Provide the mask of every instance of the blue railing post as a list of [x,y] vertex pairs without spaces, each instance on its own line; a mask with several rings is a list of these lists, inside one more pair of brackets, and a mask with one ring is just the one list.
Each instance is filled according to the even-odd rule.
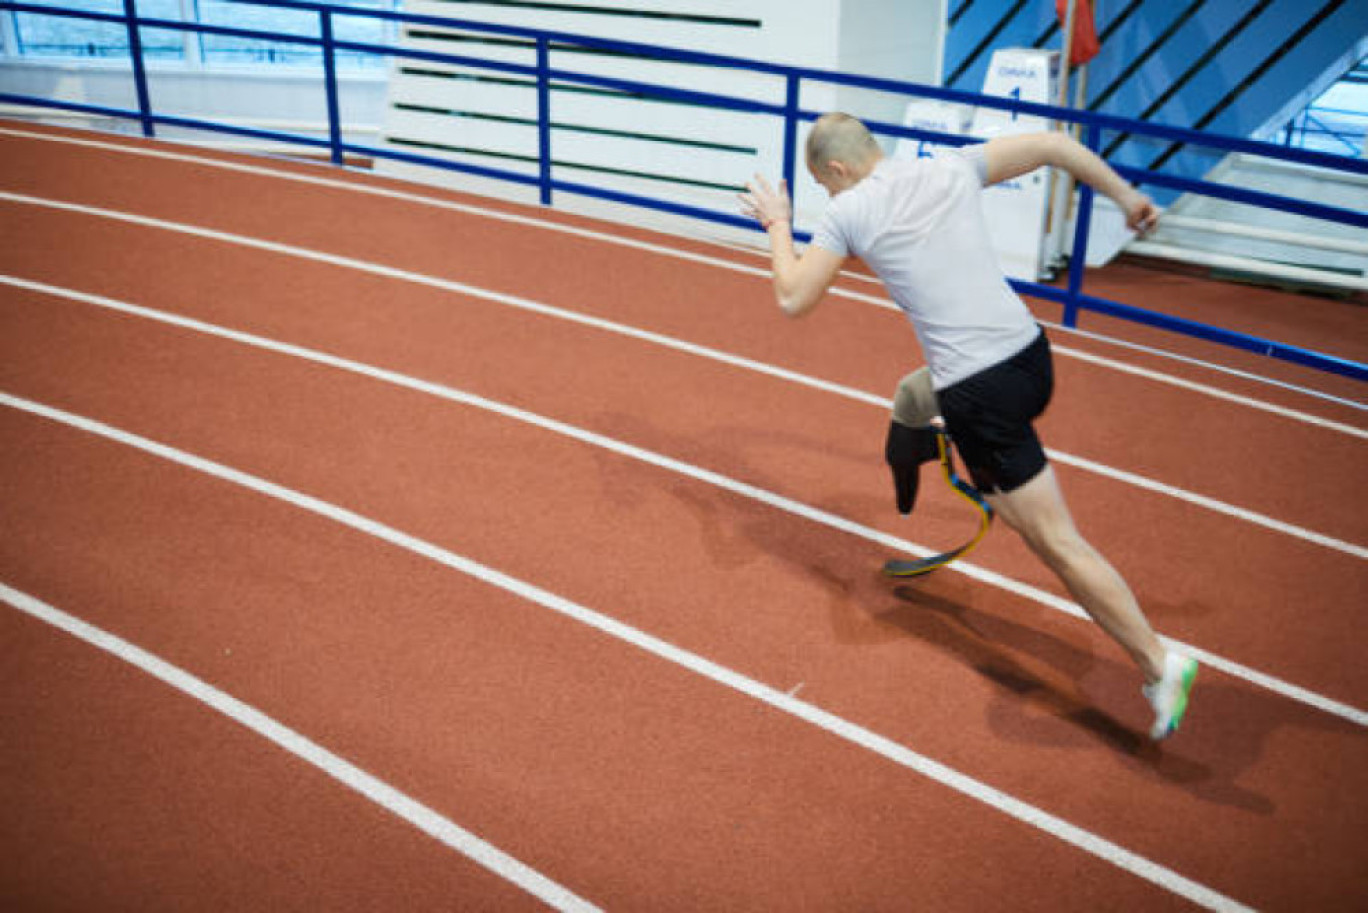
[[537,64],[538,130],[538,150],[540,201],[543,206],[551,206],[552,200],[551,114],[550,110],[549,41],[545,36],[537,37]]
[[[1079,302],[1086,259],[1094,195],[1092,187],[1082,182],[1080,189],[1073,244],[1070,256],[1068,283],[1068,294],[1063,313],[1063,325],[1073,329],[1078,325]],[[1096,152],[1100,144],[1099,130],[1094,124],[1083,125],[1083,142],[1091,151]]]
[[154,137],[155,131],[139,26],[136,0],[123,0],[125,20],[129,41],[130,54],[143,134],[147,137]]
[[319,9],[324,72],[329,124],[331,159],[334,165],[342,165],[345,161],[342,138],[335,55],[332,15],[330,10],[326,8]]
[[790,194],[794,193],[796,169],[796,138],[799,115],[800,75],[791,72],[786,78],[786,92],[784,114],[783,178],[787,183]]

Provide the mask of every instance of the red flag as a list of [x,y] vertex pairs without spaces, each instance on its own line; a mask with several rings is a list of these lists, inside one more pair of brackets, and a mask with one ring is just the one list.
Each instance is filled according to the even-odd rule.
[[[1100,52],[1100,43],[1097,35],[1093,10],[1092,0],[1076,0],[1075,6],[1073,38],[1071,43],[1070,60],[1071,65],[1076,66],[1086,63],[1095,57]],[[1055,5],[1061,29],[1067,27],[1068,0],[1056,0]]]

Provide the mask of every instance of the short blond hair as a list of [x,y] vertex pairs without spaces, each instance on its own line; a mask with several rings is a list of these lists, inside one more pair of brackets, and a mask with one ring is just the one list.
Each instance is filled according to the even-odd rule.
[[833,112],[822,116],[815,123],[806,141],[806,157],[809,168],[820,169],[834,161],[857,167],[865,165],[883,154],[877,141],[865,125],[855,117],[841,112]]

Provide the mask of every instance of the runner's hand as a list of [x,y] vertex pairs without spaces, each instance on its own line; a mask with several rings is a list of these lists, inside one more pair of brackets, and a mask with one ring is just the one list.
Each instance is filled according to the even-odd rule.
[[1159,210],[1148,196],[1132,190],[1121,203],[1122,208],[1125,213],[1127,227],[1142,236],[1156,227],[1159,219]]
[[758,220],[763,228],[768,229],[773,222],[782,221],[791,224],[792,210],[787,182],[781,179],[777,192],[762,176],[757,174],[747,185],[748,193],[743,193],[738,195],[742,205],[742,210],[745,214]]

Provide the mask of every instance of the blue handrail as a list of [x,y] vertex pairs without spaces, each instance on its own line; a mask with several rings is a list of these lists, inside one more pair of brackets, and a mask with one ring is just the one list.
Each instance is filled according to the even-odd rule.
[[[145,135],[153,136],[156,125],[187,127],[328,149],[333,163],[342,164],[349,153],[430,166],[539,187],[541,203],[550,205],[557,190],[732,225],[754,228],[753,222],[738,215],[561,179],[553,174],[550,92],[552,81],[641,93],[657,98],[776,116],[783,119],[783,176],[793,185],[798,124],[822,116],[798,105],[804,81],[866,89],[1008,111],[1082,125],[1085,144],[1097,150],[1105,130],[1261,156],[1368,176],[1368,161],[1183,128],[900,81],[549,30],[295,0],[237,0],[248,4],[313,12],[319,19],[319,37],[139,16],[135,0],[123,0],[124,13],[102,13],[0,0],[0,10],[118,23],[127,27],[139,106],[138,111],[0,92],[0,101],[140,120]],[[530,77],[537,87],[537,175],[345,141],[341,131],[335,54],[339,50],[453,64]],[[314,46],[321,50],[329,120],[328,140],[156,113],[151,106],[139,37],[140,28],[167,29]],[[1082,191],[1066,289],[1013,279],[1017,291],[1064,304],[1064,325],[1075,326],[1081,311],[1107,314],[1368,382],[1368,366],[1354,361],[1083,294],[1081,288],[1093,194],[1086,186]],[[598,49],[681,63],[741,70],[782,78],[783,103],[573,71],[550,66],[550,52],[567,46]],[[536,60],[529,65],[336,38],[333,19],[340,14],[525,39]],[[1134,183],[1167,187],[1368,228],[1367,212],[1141,169],[1118,167],[1117,171]],[[872,120],[865,121],[875,133],[961,146],[977,140]]]
[[[1350,155],[1356,155],[1359,150],[1359,146],[1355,144],[1355,140],[1362,140],[1362,134],[1354,134],[1342,132],[1329,126],[1312,112],[1331,110],[1310,108],[1303,112],[1301,116],[1303,120],[1302,133],[1303,139],[1307,133],[1331,137],[1341,145],[1345,147]],[[1343,112],[1353,114],[1358,114],[1358,112]],[[1307,125],[1315,125],[1313,129]]]

